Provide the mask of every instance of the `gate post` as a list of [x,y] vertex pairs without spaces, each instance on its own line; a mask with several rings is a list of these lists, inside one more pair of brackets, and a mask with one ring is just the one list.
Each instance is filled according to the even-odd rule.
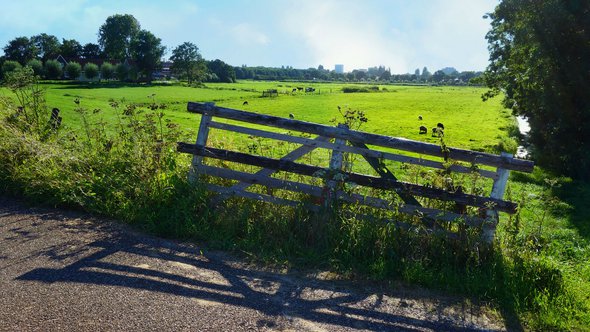
[[[211,111],[215,107],[215,103],[206,103],[207,110],[202,114],[198,133],[195,145],[205,147],[208,139],[209,131],[209,124],[212,119]],[[193,184],[197,182],[198,176],[198,169],[202,164],[203,156],[193,155],[193,157],[188,177],[189,182]]]
[[[330,176],[333,177],[339,171],[341,171],[343,162],[343,156],[342,151],[337,150],[333,148],[329,166],[330,172]],[[324,204],[325,204],[325,207],[329,207],[332,203],[335,198],[337,187],[337,181],[332,178],[327,180],[327,191]],[[346,145],[346,140],[339,138],[335,138],[335,146]],[[345,124],[338,124],[338,128],[346,129],[350,128]]]
[[[498,211],[492,208],[487,210],[486,215],[487,222],[483,224],[483,234],[482,234],[484,241],[491,244],[494,238],[497,224],[499,221],[499,215]],[[501,168],[497,168],[497,177],[494,181],[491,192],[490,197],[498,199],[503,199],[506,187],[510,172],[510,170],[505,169]],[[501,153],[501,157],[513,159],[513,155],[511,153],[503,152]]]

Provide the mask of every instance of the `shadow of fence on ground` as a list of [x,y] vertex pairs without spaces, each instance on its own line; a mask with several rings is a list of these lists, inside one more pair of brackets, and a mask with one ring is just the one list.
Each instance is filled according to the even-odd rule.
[[[86,245],[86,250],[71,252],[60,246],[51,246],[39,254],[54,260],[73,263],[62,268],[37,268],[19,276],[16,280],[52,283],[78,283],[122,287],[163,293],[257,310],[268,316],[307,320],[316,323],[356,329],[383,330],[435,330],[472,331],[476,325],[468,321],[449,319],[444,313],[452,303],[438,303],[431,311],[431,316],[423,319],[410,317],[407,294],[399,295],[385,294],[358,295],[339,286],[337,282],[307,278],[305,287],[284,274],[246,269],[227,258],[221,258],[216,254],[200,254],[198,248],[156,239],[140,240],[124,232],[109,230],[110,235]],[[258,327],[273,327],[273,321],[259,320]],[[398,314],[384,311],[393,307]],[[463,308],[466,313],[475,308]],[[415,295],[412,300],[421,300]]]

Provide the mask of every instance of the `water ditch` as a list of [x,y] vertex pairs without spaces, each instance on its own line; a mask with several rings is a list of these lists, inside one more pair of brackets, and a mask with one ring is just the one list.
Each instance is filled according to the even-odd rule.
[[[527,118],[523,116],[517,116],[516,118],[517,120],[519,131],[522,135],[526,137],[530,131],[530,126]],[[517,149],[516,156],[517,158],[521,158],[525,159],[529,157],[529,151],[527,150],[526,139],[526,138],[519,142],[523,145],[519,145]]]

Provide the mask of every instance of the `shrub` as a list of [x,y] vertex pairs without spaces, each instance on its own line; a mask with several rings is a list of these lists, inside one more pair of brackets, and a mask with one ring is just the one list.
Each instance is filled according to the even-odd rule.
[[115,70],[117,78],[118,79],[121,81],[123,81],[127,80],[129,72],[129,68],[125,65],[120,63],[115,66]]
[[92,63],[87,63],[84,67],[84,74],[87,79],[91,80],[97,78],[99,74],[99,69],[97,65]]
[[33,59],[29,61],[26,66],[31,67],[33,70],[34,74],[38,76],[42,76],[43,74],[43,65],[41,61],[37,59]]
[[113,78],[115,69],[113,65],[110,63],[106,62],[102,64],[100,68],[101,76],[102,79],[107,79],[105,80],[111,79]]
[[61,78],[63,72],[62,68],[62,64],[59,61],[55,60],[47,60],[45,64],[45,74],[47,79],[57,79]]
[[9,73],[21,68],[22,66],[17,61],[13,61],[10,60],[6,61],[2,64],[2,75],[5,76]]
[[[16,100],[16,104],[11,98],[0,99],[1,111],[8,111],[7,116],[3,119],[13,127],[21,131],[26,134],[32,134],[35,139],[41,140],[45,139],[47,130],[46,125],[46,120],[49,116],[44,97],[44,91],[38,83],[38,76],[34,75],[33,69],[29,66],[17,69],[6,74],[2,85],[12,92]],[[11,158],[15,156],[9,153],[5,158]],[[6,136],[0,135],[5,140]]]
[[69,62],[65,67],[65,71],[68,78],[75,80],[79,78],[81,73],[81,66],[79,63],[75,62]]
[[355,87],[343,87],[342,90],[343,93],[365,93],[370,91],[365,87],[359,87],[353,86]]

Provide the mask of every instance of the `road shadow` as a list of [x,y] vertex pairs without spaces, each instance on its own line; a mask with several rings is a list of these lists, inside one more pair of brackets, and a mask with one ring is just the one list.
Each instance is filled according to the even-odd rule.
[[[419,330],[454,331],[479,331],[478,324],[465,317],[465,313],[477,315],[478,306],[465,299],[433,298],[433,293],[373,289],[360,291],[345,281],[328,280],[256,269],[226,254],[213,252],[202,253],[199,247],[189,244],[179,243],[142,235],[116,224],[88,222],[76,227],[71,221],[73,214],[43,213],[36,215],[43,221],[53,221],[43,231],[63,231],[72,232],[64,240],[44,247],[29,256],[41,256],[52,261],[60,262],[60,268],[36,268],[18,276],[16,281],[33,281],[47,283],[72,283],[122,287],[195,299],[199,302],[211,302],[256,310],[272,319],[260,319],[257,323],[258,328],[274,328],[281,319],[298,320],[353,329],[389,331],[415,331]],[[101,236],[89,243],[78,240],[87,234],[100,232]],[[417,306],[427,301],[431,306],[427,309]],[[29,241],[26,236],[21,241]]]

